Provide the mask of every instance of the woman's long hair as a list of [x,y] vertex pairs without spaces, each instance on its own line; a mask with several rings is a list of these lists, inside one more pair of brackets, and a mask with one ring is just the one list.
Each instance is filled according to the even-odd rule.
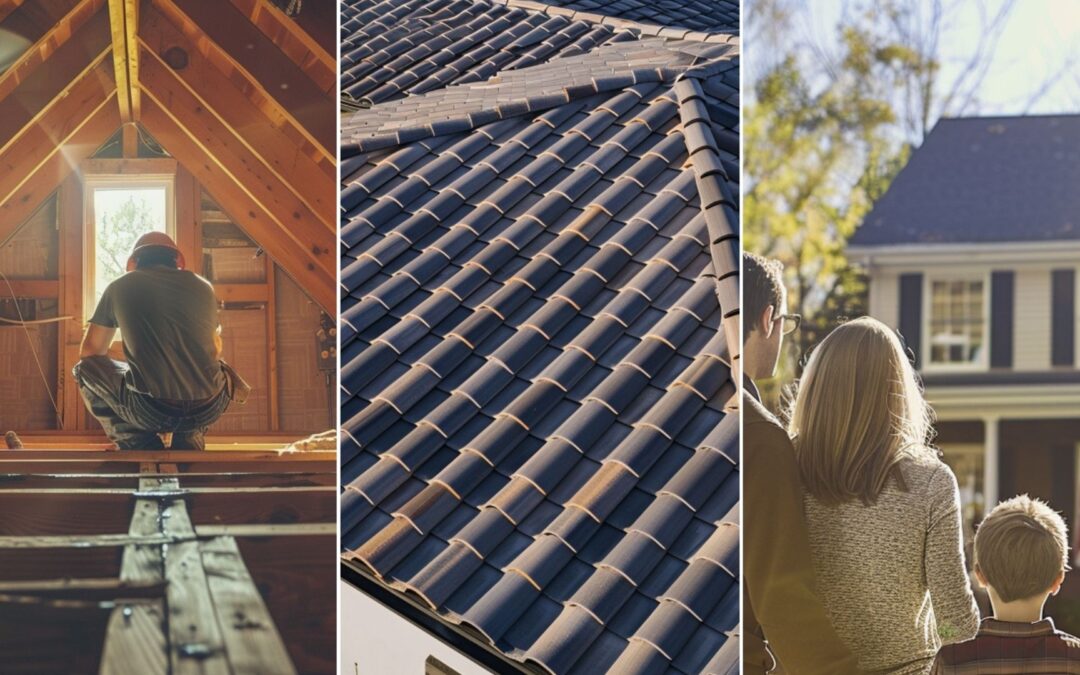
[[914,370],[898,335],[883,323],[870,317],[863,317],[846,323],[833,330],[812,352],[792,404],[789,426],[806,490],[824,504],[836,504],[858,499],[869,505],[876,501],[900,459],[906,454],[935,454],[929,446],[933,434],[931,410],[924,398]]

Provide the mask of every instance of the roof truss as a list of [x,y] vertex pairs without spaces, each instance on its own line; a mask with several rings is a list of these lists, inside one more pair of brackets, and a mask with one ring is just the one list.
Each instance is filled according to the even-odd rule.
[[0,5],[0,29],[16,27],[33,43],[0,78],[0,242],[6,239],[64,180],[123,124],[127,151],[134,147],[135,122],[142,126],[195,175],[226,212],[326,310],[336,306],[334,245],[336,222],[334,59],[305,29],[266,0],[234,0],[212,4],[195,0],[27,0]]

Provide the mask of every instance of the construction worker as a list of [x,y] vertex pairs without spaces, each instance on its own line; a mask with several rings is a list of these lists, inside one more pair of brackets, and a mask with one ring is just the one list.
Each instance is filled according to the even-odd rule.
[[[170,449],[204,450],[204,433],[225,411],[233,397],[242,403],[248,387],[221,358],[222,349],[217,300],[210,282],[185,268],[184,256],[167,233],[152,232],[139,237],[127,262],[127,273],[108,284],[89,323],[81,345],[80,360],[72,369],[87,407],[119,449],[163,450],[162,434],[172,433]],[[126,362],[112,359],[107,353],[119,328]]]

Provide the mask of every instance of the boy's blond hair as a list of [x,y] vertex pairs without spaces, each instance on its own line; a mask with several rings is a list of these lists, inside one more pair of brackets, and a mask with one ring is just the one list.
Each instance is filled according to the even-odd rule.
[[974,542],[975,564],[987,582],[1004,602],[1026,599],[1048,592],[1062,572],[1069,569],[1068,560],[1069,549],[1066,526],[1061,516],[1043,501],[1021,495],[998,504],[979,525]]

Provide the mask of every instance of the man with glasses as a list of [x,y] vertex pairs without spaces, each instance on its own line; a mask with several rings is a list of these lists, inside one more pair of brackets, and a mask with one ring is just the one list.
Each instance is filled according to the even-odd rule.
[[791,441],[782,425],[762,404],[754,380],[774,377],[784,337],[798,329],[802,317],[787,313],[782,263],[749,253],[743,253],[743,348],[744,386],[742,400],[743,427],[744,583],[744,674],[753,675],[771,671],[778,661],[788,675],[841,675],[859,672],[854,656],[839,639],[816,592],[803,506],[803,490]]

